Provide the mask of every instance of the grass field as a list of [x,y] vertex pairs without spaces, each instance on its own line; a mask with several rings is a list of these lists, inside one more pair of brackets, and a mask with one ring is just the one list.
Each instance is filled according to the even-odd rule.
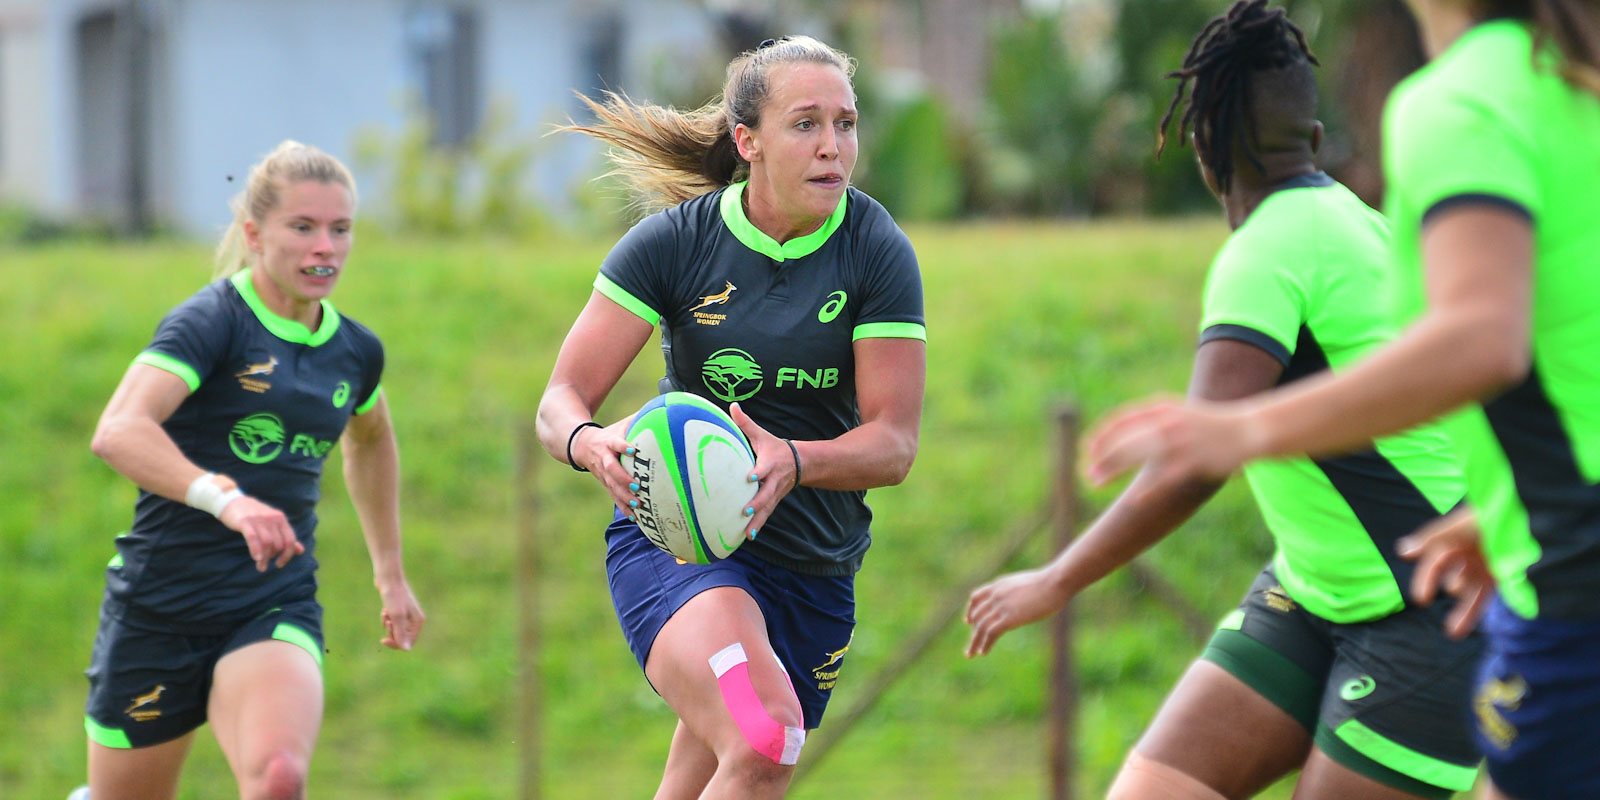
[[[395,241],[364,230],[336,304],[383,336],[388,352],[387,389],[401,442],[407,565],[430,622],[416,651],[398,654],[382,648],[369,567],[334,455],[327,467],[318,552],[328,643],[326,720],[312,771],[313,796],[347,798],[508,798],[517,781],[514,428],[532,416],[561,338],[587,293],[607,241]],[[1051,478],[1051,410],[1073,398],[1091,421],[1116,403],[1157,390],[1180,391],[1186,381],[1204,266],[1226,232],[1219,219],[1151,224],[995,225],[909,229],[922,260],[929,318],[929,380],[920,456],[905,485],[872,492],[875,543],[858,581],[860,623],[833,705],[848,706],[866,676],[891,659],[937,597],[964,582],[1009,527],[1041,506]],[[0,602],[0,798],[60,798],[83,778],[83,676],[112,538],[130,520],[134,489],[88,452],[89,434],[109,392],[164,312],[206,282],[205,245],[159,243],[1,251],[10,282],[0,299],[0,420],[7,435],[0,464],[0,563],[8,584]],[[792,798],[1011,798],[1043,795],[1046,638],[1038,627],[1011,633],[986,660],[963,660],[965,625],[951,623],[927,655],[792,793]],[[544,791],[551,798],[648,797],[658,776],[675,719],[642,680],[618,632],[605,586],[601,529],[610,512],[593,481],[544,458],[537,479],[544,585]],[[1080,796],[1097,796],[1197,646],[1177,621],[1124,574],[1088,591],[1078,603]],[[1271,547],[1242,487],[1234,485],[1148,558],[1209,616],[1232,607]],[[232,777],[207,734],[190,757],[181,798],[231,797]],[[606,405],[603,420],[628,412],[653,393],[661,356],[648,347]],[[1014,566],[1037,563],[1049,554],[1043,534]]]

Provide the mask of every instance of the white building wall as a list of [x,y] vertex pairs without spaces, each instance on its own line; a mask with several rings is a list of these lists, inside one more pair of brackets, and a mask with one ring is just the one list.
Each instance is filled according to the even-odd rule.
[[[405,104],[412,86],[404,27],[411,0],[140,0],[152,27],[147,192],[154,215],[199,236],[213,236],[229,222],[228,199],[240,189],[248,167],[285,137],[312,143],[350,163],[357,134],[375,127],[396,135],[406,121]],[[441,0],[440,5],[471,7],[477,12],[480,93],[486,110],[500,102],[516,112],[511,136],[536,142],[531,190],[543,207],[559,212],[568,207],[574,190],[601,166],[596,145],[578,135],[544,137],[552,125],[583,116],[571,92],[596,87],[587,52],[597,15],[619,12],[623,22],[618,86],[646,100],[660,70],[687,65],[715,48],[715,34],[703,10],[685,0]],[[125,0],[0,0],[0,198],[19,199],[50,215],[73,215],[85,212],[84,187],[99,179],[84,175],[77,26],[89,13],[125,6]],[[371,202],[373,185],[360,175]]]
[[61,0],[51,3],[28,0],[0,0],[0,33],[4,62],[0,75],[0,124],[6,127],[0,138],[0,197],[23,202],[52,214],[68,214],[76,209],[76,187],[71,166],[76,149],[73,139],[76,122],[73,88],[74,74],[70,19],[75,19],[79,8],[92,5],[84,0]]
[[162,209],[196,234],[219,233],[231,219],[227,201],[241,189],[249,166],[287,137],[312,144],[349,163],[354,134],[365,125],[398,126],[405,81],[402,55],[401,4],[390,0],[278,0],[272,3],[187,0],[173,4],[167,37],[172,105],[168,147],[174,184],[171,209]]

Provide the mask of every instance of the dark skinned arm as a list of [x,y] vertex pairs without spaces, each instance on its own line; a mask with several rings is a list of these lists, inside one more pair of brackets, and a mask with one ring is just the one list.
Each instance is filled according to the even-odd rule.
[[[1075,595],[1160,541],[1193,515],[1221,486],[1223,481],[1197,479],[1145,487],[1146,478],[1142,473],[1083,534],[1044,567],[1005,575],[973,591],[965,618],[974,629],[965,654],[970,656],[987,654],[997,639],[1007,631],[1042,618],[1061,608]],[[1284,367],[1274,356],[1254,345],[1230,339],[1217,339],[1204,343],[1197,351],[1188,396],[1190,400],[1217,402],[1242,398],[1272,389],[1280,378]]]

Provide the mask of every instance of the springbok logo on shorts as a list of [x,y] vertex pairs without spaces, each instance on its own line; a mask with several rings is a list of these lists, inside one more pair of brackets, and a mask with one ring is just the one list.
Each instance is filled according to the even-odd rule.
[[1501,710],[1517,710],[1528,692],[1527,684],[1521,676],[1513,676],[1508,679],[1490,679],[1480,687],[1474,698],[1473,705],[1480,731],[1486,740],[1501,750],[1508,749],[1517,736],[1517,729],[1505,717]]
[[729,403],[745,400],[759,392],[764,383],[761,366],[753,360],[747,352],[734,348],[725,348],[714,353],[703,364],[701,369],[703,384],[717,397]]
[[1263,595],[1268,606],[1272,609],[1279,612],[1288,612],[1294,610],[1297,606],[1296,602],[1289,596],[1282,586],[1278,585],[1264,591]]
[[165,688],[164,683],[155,687],[147,693],[133,698],[133,703],[123,712],[139,722],[149,721],[160,717],[162,712],[158,709],[139,710],[146,706],[152,705],[158,701]]
[[832,689],[836,683],[840,670],[836,668],[831,670],[827,668],[837,665],[847,652],[853,642],[853,631],[844,648],[826,654],[828,658],[825,663],[811,669],[813,676],[818,682],[817,688],[824,691]]
[[229,434],[229,445],[235,455],[246,463],[263,464],[272,461],[282,450],[286,437],[286,432],[281,419],[270,413],[258,413],[246,417],[235,423]]

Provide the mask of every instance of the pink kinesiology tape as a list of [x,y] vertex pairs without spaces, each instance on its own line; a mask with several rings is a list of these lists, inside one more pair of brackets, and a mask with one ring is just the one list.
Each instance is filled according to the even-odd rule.
[[740,643],[734,643],[711,657],[709,662],[716,676],[724,701],[740,732],[753,749],[781,765],[791,766],[796,764],[805,739],[805,731],[801,728],[784,725],[773,719],[765,710],[750,679],[746,653]]

